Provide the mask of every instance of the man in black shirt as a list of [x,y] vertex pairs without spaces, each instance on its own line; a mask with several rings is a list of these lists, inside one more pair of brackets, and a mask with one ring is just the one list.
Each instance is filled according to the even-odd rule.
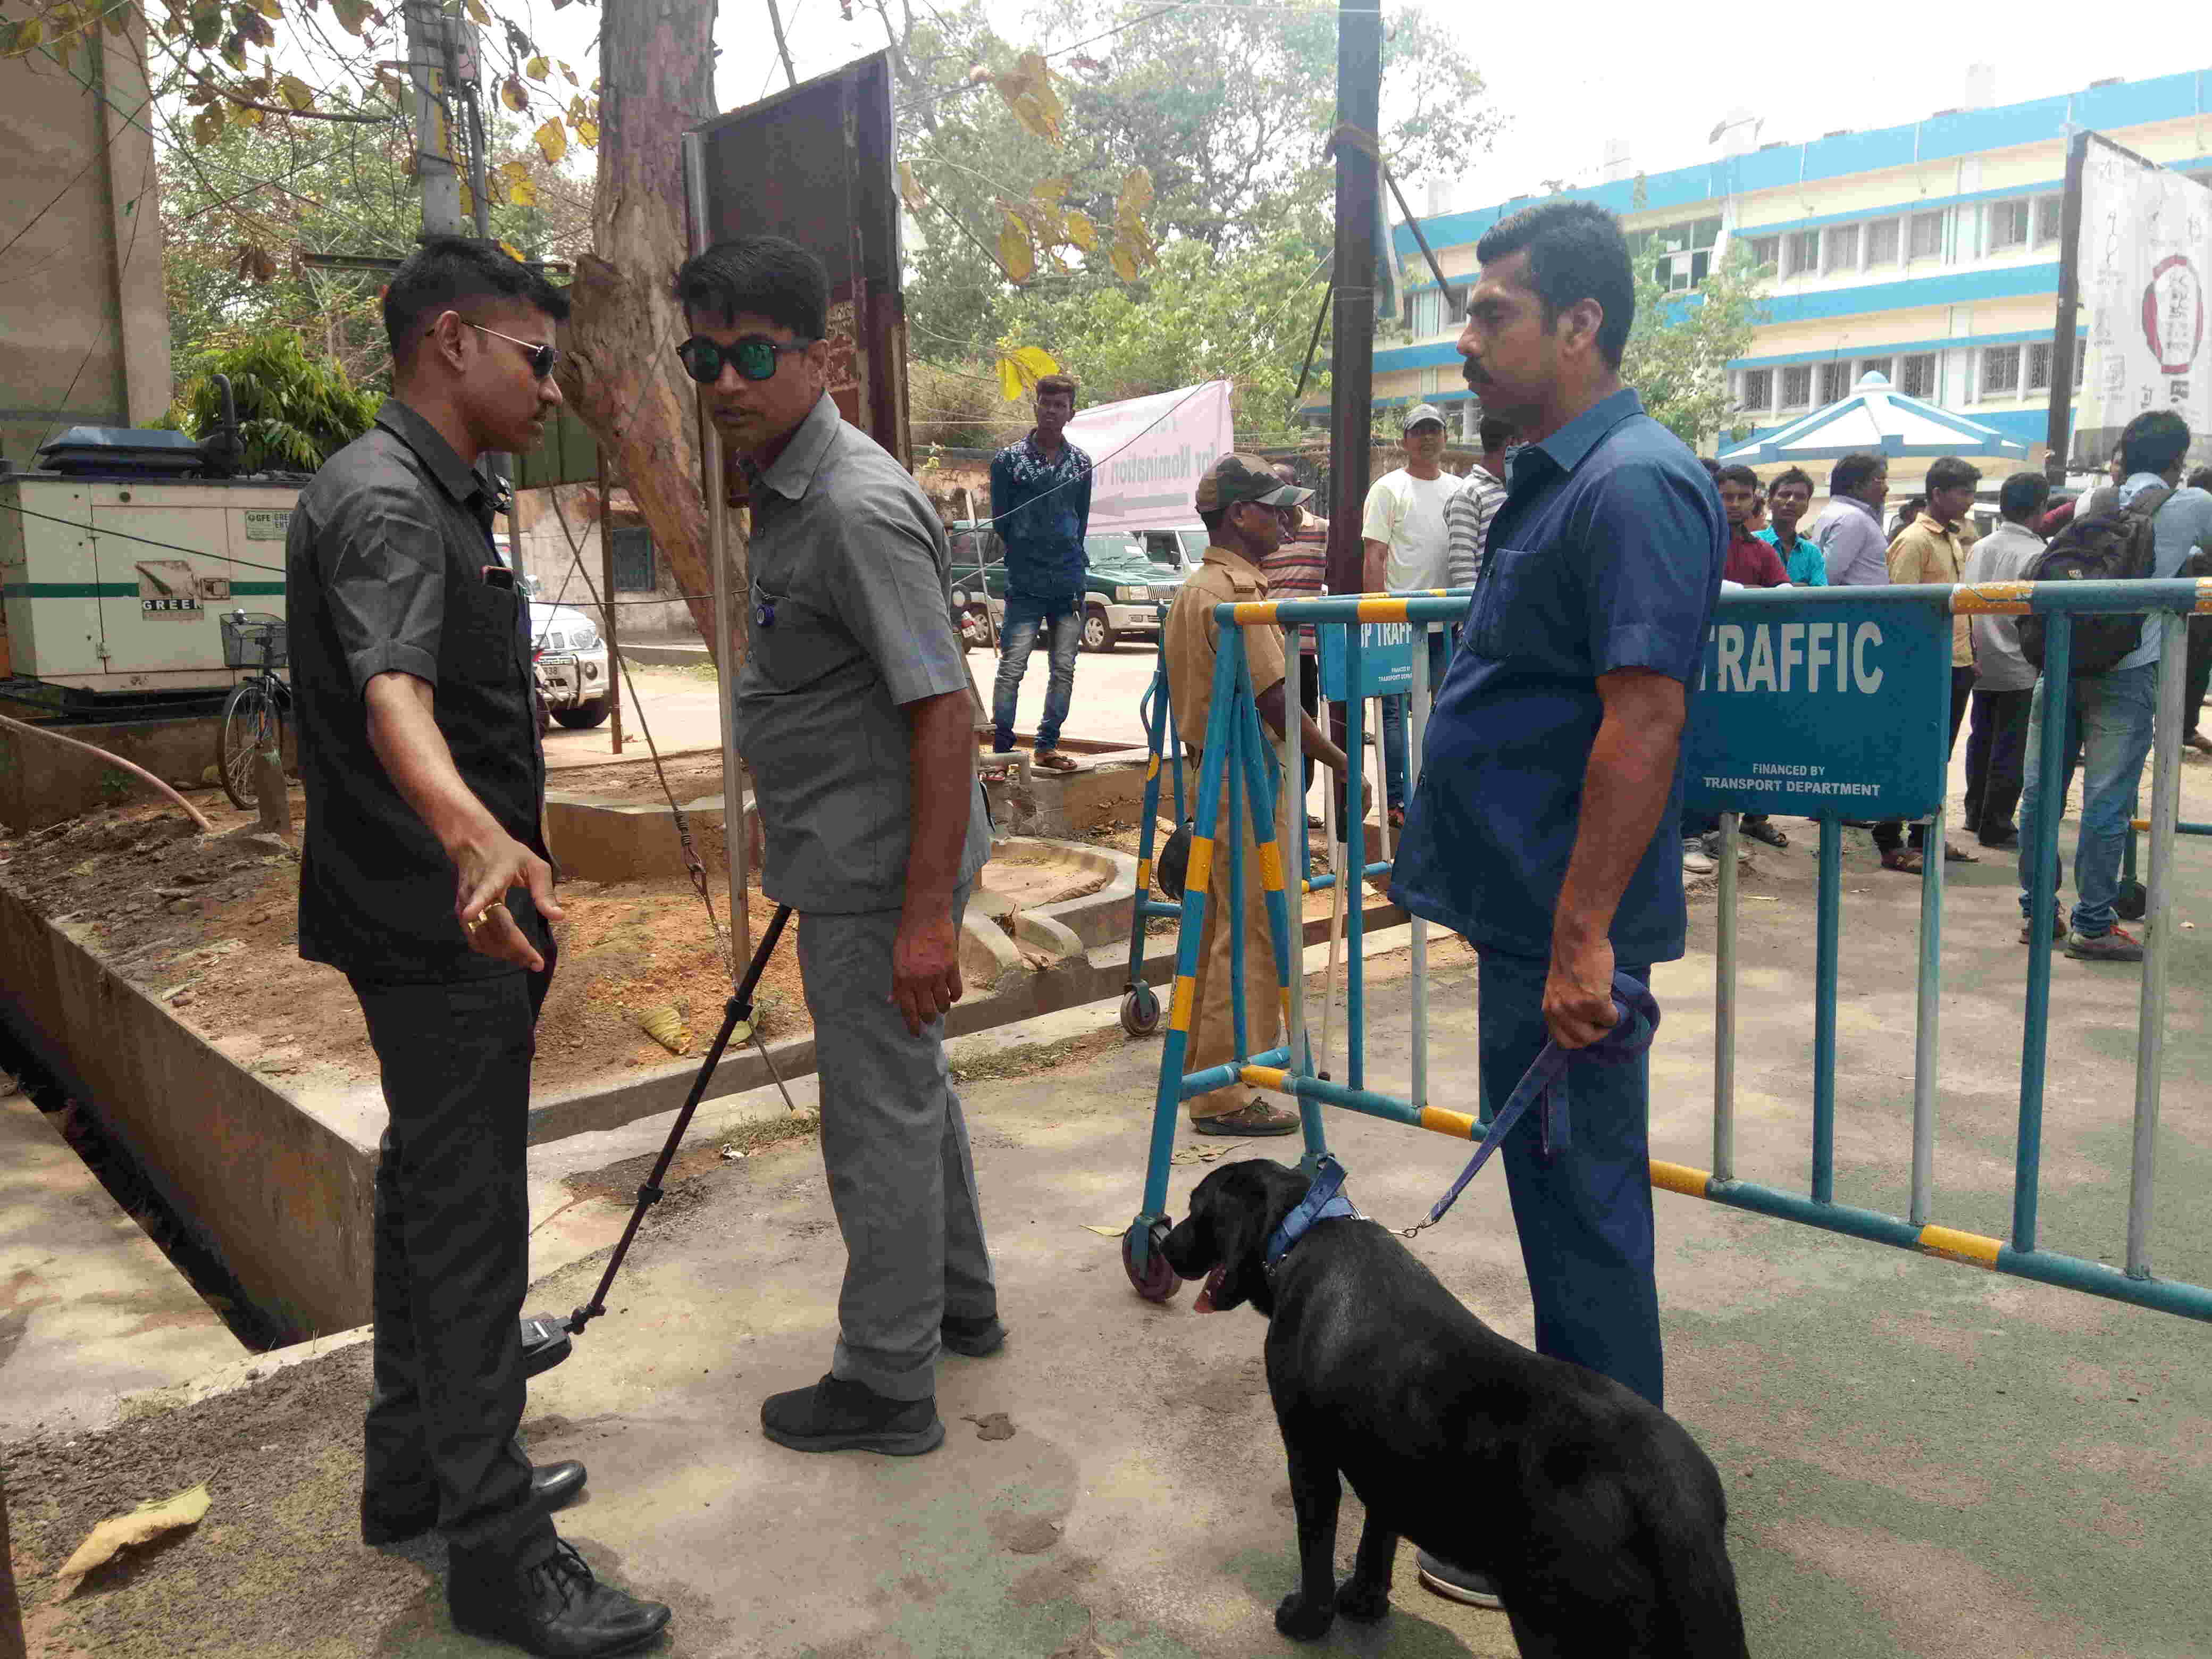
[[395,272],[383,304],[395,385],[372,430],[328,462],[301,496],[286,545],[293,678],[307,811],[301,882],[301,954],[346,972],[362,1006],[389,1109],[375,1190],[374,1390],[366,1419],[362,1536],[379,1545],[438,1528],[449,1542],[448,1601],[456,1626],[544,1654],[585,1656],[623,1650],[652,1638],[670,1613],[599,1582],[547,1518],[585,1480],[574,1462],[533,1471],[515,1441],[526,1396],[518,1322],[528,1273],[525,1146],[534,1026],[557,956],[550,925],[561,917],[541,826],[544,770],[534,720],[527,606],[491,539],[492,495],[473,467],[484,451],[527,451],[561,400],[551,377],[565,296],[489,243],[436,237]]

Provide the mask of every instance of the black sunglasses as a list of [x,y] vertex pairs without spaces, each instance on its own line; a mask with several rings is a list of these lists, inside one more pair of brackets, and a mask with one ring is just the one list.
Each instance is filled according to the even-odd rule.
[[678,355],[688,374],[699,384],[712,385],[719,380],[725,362],[742,378],[753,382],[765,381],[775,374],[781,354],[805,352],[813,341],[780,343],[763,336],[748,335],[725,347],[701,335],[689,337],[678,347]]
[[528,354],[529,367],[535,376],[542,380],[551,376],[559,360],[559,353],[552,344],[526,341],[471,322],[466,322],[466,325],[493,337],[522,347]]

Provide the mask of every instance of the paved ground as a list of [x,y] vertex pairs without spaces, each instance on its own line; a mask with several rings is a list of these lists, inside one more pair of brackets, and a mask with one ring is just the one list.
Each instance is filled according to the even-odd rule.
[[[824,1365],[841,1256],[816,1149],[804,1138],[724,1162],[710,1127],[577,1357],[534,1385],[528,1431],[535,1455],[587,1459],[594,1486],[563,1524],[596,1560],[678,1606],[672,1655],[1155,1659],[1283,1653],[1269,1616],[1295,1572],[1287,1490],[1249,1311],[1207,1320],[1132,1297],[1109,1238],[1134,1210],[1158,1048],[1105,1031],[1046,1070],[964,1085],[1012,1341],[1000,1358],[946,1362],[939,1384],[947,1446],[918,1461],[800,1457],[761,1438],[757,1402]],[[1664,1194],[1657,1201],[1671,1406],[1723,1470],[1753,1652],[1782,1659],[2004,1659],[2086,1655],[2163,1659],[2205,1650],[2201,1528],[2212,1498],[2212,1381],[2198,1325]],[[99,1490],[161,1495],[215,1469],[223,1533],[174,1546],[124,1581],[94,1588],[58,1625],[56,1645],[163,1653],[162,1607],[209,1618],[206,1574],[240,1551],[289,1551],[283,1582],[221,1580],[238,1652],[459,1655],[481,1650],[449,1632],[424,1559],[367,1554],[348,1542],[357,1388],[343,1377],[230,1433],[154,1438],[169,1461],[127,1479],[103,1461]],[[2008,1209],[2022,957],[2004,868],[1957,870],[1947,919],[1937,1219],[2002,1232]],[[1841,1197],[1901,1209],[1908,1152],[1915,884],[1876,872],[1863,844],[1848,855],[1838,1168]],[[2136,972],[2059,961],[2044,1195],[2046,1243],[2091,1256],[2118,1253],[2126,1176]],[[1812,971],[1809,841],[1757,863],[1744,883],[1741,1173],[1801,1187],[1806,1160]],[[2185,842],[2166,1103],[2154,1258],[2172,1276],[2212,1282],[2212,1140],[2204,992],[2212,950],[2212,849]],[[1702,902],[1691,957],[1657,975],[1667,1021],[1655,1062],[1654,1152],[1703,1165],[1710,1147],[1711,902]],[[1516,1340],[1529,1332],[1524,1289],[1501,1183],[1488,1173],[1418,1249],[1473,1309]],[[1464,1145],[1348,1116],[1331,1127],[1363,1206],[1393,1224],[1418,1216],[1459,1165]],[[1389,1623],[1322,1650],[1420,1656],[1512,1653],[1503,1620],[1436,1601],[1403,1578]],[[650,1123],[559,1153],[579,1204],[563,1222],[606,1228],[660,1130]],[[1432,1074],[1447,1104],[1473,1097],[1472,962],[1455,945],[1436,951]],[[129,1429],[100,1445],[40,1454],[59,1497],[16,1502],[18,1565],[33,1582],[67,1547],[70,1456],[130,1460]],[[1402,1087],[1405,986],[1380,967],[1370,985],[1375,1078]],[[582,1258],[540,1283],[532,1304],[563,1309],[584,1299],[600,1263]],[[289,1482],[263,1519],[259,1487]],[[1176,1200],[1203,1170],[1176,1170]]]

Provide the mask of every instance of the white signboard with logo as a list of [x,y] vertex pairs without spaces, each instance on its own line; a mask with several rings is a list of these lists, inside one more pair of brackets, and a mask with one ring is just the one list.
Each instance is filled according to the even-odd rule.
[[1091,533],[1164,528],[1196,524],[1195,493],[1199,479],[1215,460],[1233,449],[1230,381],[1218,380],[1143,398],[1103,404],[1080,411],[1066,427],[1066,437],[1091,457],[1094,471],[1088,531]]
[[2093,137],[2083,157],[2078,281],[2085,324],[2084,361],[2072,447],[2072,464],[2077,471],[2101,471],[2127,422],[2149,409],[2172,409],[2200,438],[2212,428],[2212,188]]

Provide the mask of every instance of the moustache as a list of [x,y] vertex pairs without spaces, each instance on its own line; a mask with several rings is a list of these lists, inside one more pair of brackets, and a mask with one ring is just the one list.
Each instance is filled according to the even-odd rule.
[[1462,378],[1470,387],[1479,388],[1491,384],[1490,377],[1470,361],[1463,364]]

